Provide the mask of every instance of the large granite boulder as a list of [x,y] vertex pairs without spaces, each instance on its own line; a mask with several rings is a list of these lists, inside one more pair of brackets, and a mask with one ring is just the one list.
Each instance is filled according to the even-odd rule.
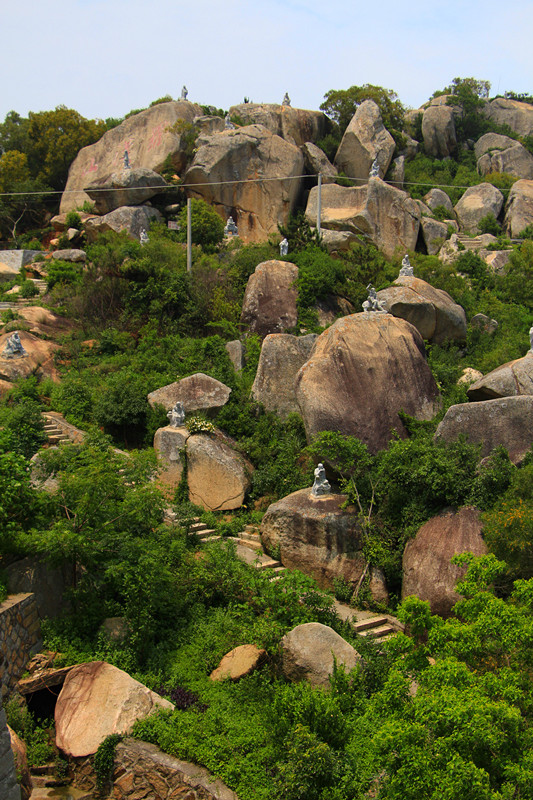
[[187,457],[189,496],[190,502],[212,511],[232,510],[241,507],[245,496],[251,487],[252,464],[239,453],[220,435],[197,434],[190,436],[187,442]]
[[181,480],[184,467],[186,443],[189,437],[189,431],[183,427],[174,427],[169,425],[158,429],[154,436],[154,447],[160,468],[158,481],[164,488],[176,489]]
[[233,130],[229,130],[210,136],[199,137],[198,146],[192,163],[185,176],[186,183],[196,185],[189,190],[190,195],[203,199],[215,208],[225,221],[231,214],[238,227],[239,235],[244,242],[264,241],[270,234],[278,231],[278,224],[286,224],[290,213],[294,210],[301,189],[304,158],[298,147],[273,134],[262,125],[251,125]]
[[179,101],[157,104],[128,118],[118,126],[106,132],[98,142],[81,149],[70,167],[68,179],[61,202],[60,212],[64,213],[83,205],[85,201],[92,202],[84,190],[88,183],[98,181],[122,168],[124,151],[128,151],[130,164],[133,168],[142,167],[160,172],[169,156],[175,170],[179,172],[186,166],[186,143],[184,134],[172,129],[179,120],[192,124],[195,117],[203,114],[199,105],[186,101]]
[[74,263],[86,263],[87,257],[85,251],[75,248],[69,248],[67,249],[56,250],[52,252],[52,259]]
[[59,344],[49,341],[45,341],[24,330],[19,330],[19,336],[22,346],[27,354],[23,356],[16,355],[9,358],[4,355],[6,345],[13,332],[0,334],[0,379],[12,381],[37,373],[45,377],[49,377],[57,381],[58,375],[54,362],[54,356],[59,348]]
[[482,183],[467,189],[458,202],[455,207],[455,212],[462,232],[475,233],[479,232],[479,224],[480,220],[490,214],[497,218],[502,208],[504,199],[502,194],[496,187],[489,183]]
[[173,710],[173,704],[153,692],[123,671],[105,662],[95,661],[76,666],[68,673],[58,698],[55,710],[56,746],[69,757],[80,757],[94,754],[103,740],[111,734],[122,734],[130,731],[135,721],[146,717],[159,709]]
[[217,410],[226,404],[231,393],[231,389],[221,382],[203,373],[196,373],[173,383],[165,386],[150,393],[147,398],[149,404],[153,407],[157,404],[162,405],[167,411],[171,410],[178,401],[182,403],[185,413],[196,411],[213,411]]
[[533,223],[533,180],[522,179],[514,183],[510,190],[507,202],[505,214],[504,227],[507,233],[512,237],[517,237],[525,228]]
[[339,170],[351,178],[367,180],[374,160],[377,159],[379,167],[379,178],[384,177],[390,164],[395,147],[395,141],[383,124],[381,113],[377,104],[371,100],[367,100],[361,103],[345,131],[339,147],[335,157],[335,164]]
[[420,222],[422,234],[428,255],[435,255],[439,252],[447,237],[448,233],[448,226],[446,222],[442,222],[427,216],[422,216]]
[[469,399],[473,401],[480,401],[506,397],[525,395],[533,395],[533,352],[529,351],[525,357],[506,363],[487,374],[471,385],[467,391]]
[[298,269],[296,265],[289,262],[274,260],[259,263],[248,281],[244,296],[241,317],[241,323],[248,326],[250,331],[263,337],[272,333],[281,333],[295,327],[297,323],[297,300],[298,292],[297,287]]
[[355,587],[363,572],[366,562],[362,550],[363,538],[360,524],[353,508],[348,509],[342,508],[347,499],[345,495],[335,494],[314,497],[308,488],[293,493],[270,505],[261,522],[261,541],[266,552],[271,554],[278,553],[283,566],[299,570],[313,577],[321,587],[332,589],[334,578],[342,578]]
[[148,230],[152,221],[162,222],[163,218],[161,214],[157,209],[146,206],[128,206],[118,208],[103,216],[90,218],[85,225],[86,236],[89,242],[94,242],[100,233],[108,231],[114,231],[118,233],[126,231],[131,238],[140,240],[141,232]]
[[120,207],[140,205],[160,192],[163,187],[167,186],[166,181],[154,170],[142,167],[123,169],[93,181],[85,187],[85,191],[94,203],[96,213],[104,215]]
[[291,681],[306,681],[313,686],[327,688],[329,684],[329,678],[333,674],[334,664],[341,665],[349,672],[356,667],[361,658],[355,649],[330,627],[316,622],[311,622],[297,626],[284,636],[281,641],[282,659],[282,670],[285,677]]
[[[416,249],[421,214],[417,203],[409,197],[407,193],[387,184],[378,178],[371,178],[366,185],[354,188],[328,185],[322,187],[321,206],[321,224],[323,228],[336,231],[348,231],[355,234],[364,234],[388,257],[392,257],[398,248],[403,252]],[[318,187],[313,187],[310,192],[305,213],[310,224],[315,226],[317,217]]]
[[471,443],[481,443],[481,454],[484,458],[497,446],[502,445],[508,450],[511,461],[516,464],[520,463],[533,443],[533,396],[527,395],[501,398],[455,405],[450,407],[436,430],[435,438],[448,442],[457,440],[460,435],[464,435]]
[[476,143],[474,149],[477,160],[477,169],[482,176],[494,172],[505,172],[521,178],[529,179],[533,178],[533,155],[520,143],[509,137],[493,133],[486,133]]
[[299,413],[299,407],[296,401],[295,390],[295,380],[297,372],[309,358],[317,337],[314,333],[300,338],[289,334],[268,334],[263,342],[256,374],[251,393],[253,399],[264,406],[266,410],[275,412],[284,419],[292,412]]
[[36,250],[23,250],[0,250],[0,263],[2,266],[2,271],[7,275],[9,272],[14,275],[18,274],[21,267],[25,266],[31,263],[37,255],[42,255],[42,251]]
[[436,289],[426,282],[418,278],[409,276],[399,276],[392,286],[378,292],[378,297],[385,309],[395,316],[406,320],[416,327],[422,337],[438,344],[448,341],[465,341],[467,329],[466,315],[462,307],[454,302],[450,295],[445,291]]
[[451,219],[454,216],[453,205],[447,193],[437,187],[430,189],[423,199],[426,205],[433,211],[440,206],[444,206],[450,213]]
[[330,183],[334,183],[338,175],[338,171],[331,163],[324,152],[317,146],[311,142],[305,142],[301,149],[304,155],[306,172],[315,175],[322,175],[322,184]]
[[522,136],[528,136],[533,134],[533,107],[531,104],[499,97],[484,106],[484,114],[499,125],[507,125],[516,133]]
[[446,158],[452,156],[455,152],[457,148],[457,143],[453,107],[444,104],[439,105],[431,105],[424,111],[422,119],[422,134],[426,153],[433,158]]
[[477,556],[484,555],[487,549],[482,537],[482,528],[479,509],[465,506],[458,511],[448,510],[431,519],[420,528],[415,538],[407,543],[403,557],[402,599],[414,595],[425,601],[429,602],[432,613],[445,617],[451,616],[453,605],[462,597],[455,591],[455,585],[464,575],[467,567],[451,564],[451,557],[457,553],[470,552]]
[[270,104],[245,103],[230,107],[229,112],[230,116],[236,116],[243,122],[245,126],[257,124],[263,125],[272,133],[300,147],[307,142],[315,143],[324,137],[331,126],[331,122],[322,112],[295,108],[286,105]]
[[47,339],[55,340],[71,332],[74,328],[75,324],[72,320],[58,315],[47,309],[40,306],[26,306],[17,310],[18,316],[28,324],[30,334]]
[[296,397],[301,410],[307,434],[309,439],[322,430],[332,430],[359,437],[373,453],[385,448],[396,430],[403,438],[407,433],[398,414],[401,410],[418,419],[431,419],[439,407],[438,390],[426,360],[423,340],[414,326],[387,313],[356,313],[338,320],[318,337],[311,359],[301,368],[296,379]]
[[340,231],[336,230],[322,229],[321,232],[321,238],[322,244],[326,249],[328,253],[333,254],[339,252],[348,252],[352,244],[360,242],[358,235],[352,231]]

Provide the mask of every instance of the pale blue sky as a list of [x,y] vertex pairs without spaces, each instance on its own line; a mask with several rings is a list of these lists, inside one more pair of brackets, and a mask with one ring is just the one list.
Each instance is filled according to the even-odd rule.
[[328,88],[342,89],[370,82],[395,90],[404,104],[416,108],[456,76],[488,79],[492,84],[492,95],[506,90],[533,93],[533,0],[511,0],[504,4],[495,0],[430,0],[409,2],[338,0],[143,0],[1,0],[2,58],[0,121],[12,108],[23,115],[65,104],[90,118],[120,116],[168,93],[177,99],[185,82],[191,100],[224,108],[242,102],[245,95],[255,102],[280,102],[287,90],[295,107],[318,109]]

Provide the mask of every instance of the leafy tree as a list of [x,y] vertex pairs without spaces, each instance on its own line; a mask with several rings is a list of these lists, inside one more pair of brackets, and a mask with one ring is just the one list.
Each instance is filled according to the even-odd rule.
[[325,95],[325,99],[319,108],[337,123],[341,136],[361,103],[369,99],[374,101],[379,106],[384,125],[389,130],[402,131],[405,109],[394,91],[370,84],[365,84],[361,86],[353,86],[346,90],[329,90]]
[[[222,241],[224,234],[224,223],[221,218],[213,208],[204,201],[200,199],[191,199],[191,234],[193,244],[201,245],[208,252],[213,250]],[[178,218],[180,227],[179,234],[179,240],[186,243],[187,219],[187,210],[185,206],[179,213]]]

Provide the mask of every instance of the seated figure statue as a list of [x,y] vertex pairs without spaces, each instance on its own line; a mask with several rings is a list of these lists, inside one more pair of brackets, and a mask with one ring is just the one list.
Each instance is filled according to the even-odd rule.
[[324,467],[322,463],[319,463],[314,471],[314,481],[311,493],[312,496],[317,497],[323,496],[331,493],[331,487],[327,479]]
[[289,244],[287,238],[284,238],[280,243],[279,248],[280,246],[280,255],[283,256],[287,256],[288,254],[288,250]]
[[21,342],[18,331],[15,331],[7,340],[4,349],[1,356],[5,358],[24,357],[28,355]]
[[403,257],[401,268],[399,273],[399,277],[407,276],[411,277],[414,276],[413,268],[410,262],[409,255],[407,254]]
[[171,410],[167,413],[167,417],[169,420],[169,426],[175,428],[179,427],[183,424],[185,417],[185,412],[181,401],[177,401]]

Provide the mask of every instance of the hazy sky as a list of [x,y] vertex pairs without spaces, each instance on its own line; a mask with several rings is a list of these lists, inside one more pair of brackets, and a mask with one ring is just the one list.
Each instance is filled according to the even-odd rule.
[[248,97],[255,102],[280,102],[287,90],[294,107],[317,109],[327,90],[371,83],[395,90],[404,104],[415,108],[457,76],[490,79],[493,93],[509,91],[533,93],[533,0],[482,0],[425,0],[366,2],[353,0],[143,0],[0,0],[3,54],[0,105],[0,120],[12,109],[26,116],[29,111],[51,110],[61,103],[90,118],[121,117],[131,109],[144,107],[165,94],[178,98],[183,84],[189,88],[189,100],[226,109]]

